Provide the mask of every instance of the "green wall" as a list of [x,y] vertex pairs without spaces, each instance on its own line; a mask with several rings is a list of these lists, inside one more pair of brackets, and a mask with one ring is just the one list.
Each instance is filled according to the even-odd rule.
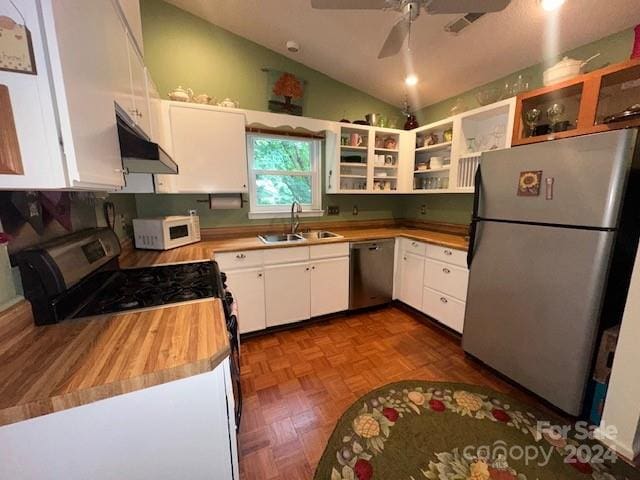
[[[333,79],[275,52],[214,25],[160,0],[141,0],[145,61],[163,97],[178,85],[191,88],[197,93],[206,93],[219,99],[227,97],[238,100],[242,108],[261,111],[267,110],[267,74],[260,69],[268,67],[291,72],[306,80],[303,114],[307,117],[334,120],[363,118],[366,113],[375,112],[400,120],[399,107],[395,107]],[[198,210],[203,227],[255,224],[281,223],[284,219],[264,220],[248,220],[248,205],[240,210],[209,210],[207,204],[196,200],[206,200],[206,195],[135,195],[138,216],[185,214],[190,208]],[[340,215],[326,218],[336,220],[392,218],[402,214],[401,197],[373,195],[332,195],[323,197],[323,206],[336,205],[340,207]],[[358,206],[358,216],[352,215],[353,206]],[[123,207],[129,208],[129,200],[121,200]],[[307,218],[302,221],[313,221],[319,218]]]
[[306,80],[303,114],[308,117],[337,121],[345,117],[352,119],[362,119],[366,113],[374,112],[400,119],[400,107],[391,105],[355,89],[273,51],[223,29],[160,0],[141,0],[145,61],[162,96],[166,98],[167,93],[179,85],[193,89],[195,93],[206,93],[220,100],[227,97],[240,101],[240,107],[252,110],[267,110],[268,87],[267,74],[260,69],[267,67],[290,72]]
[[[543,86],[542,79],[543,72],[547,67],[542,62],[478,87],[422,109],[417,114],[420,124],[424,125],[450,116],[450,111],[458,98],[462,99],[464,104],[470,109],[476,108],[480,106],[475,97],[477,92],[491,86],[504,87],[505,83],[513,83],[521,75],[529,81],[530,89],[534,89]],[[628,29],[566,52],[548,63],[553,64],[565,55],[572,58],[585,60],[597,53],[601,54],[598,58],[589,63],[585,68],[586,71],[591,71],[604,66],[627,60],[630,56],[633,44],[634,34],[633,29]]]
[[[365,113],[375,111],[391,117],[398,117],[398,108],[381,101],[268,49],[207,22],[160,0],[141,0],[145,55],[145,61],[162,95],[179,85],[192,88],[196,93],[206,93],[219,99],[229,97],[239,101],[242,109],[267,110],[267,76],[260,68],[269,67],[292,72],[307,80],[304,107],[304,116],[332,120],[361,118]],[[390,218],[407,218],[467,224],[471,216],[472,198],[471,194],[413,195],[325,195],[322,206],[335,205],[340,207],[340,216],[323,218],[339,220]],[[281,223],[283,219],[267,220],[248,220],[248,206],[240,210],[210,211],[206,204],[196,200],[207,200],[205,195],[149,195],[135,195],[138,216],[172,214],[183,214],[190,209],[197,208],[203,227],[255,224]],[[516,79],[520,74],[529,79],[531,89],[541,86],[544,66],[540,63],[418,111],[418,119],[422,125],[447,117],[456,99],[460,97],[469,108],[476,108],[475,92],[494,84],[501,86]],[[587,68],[593,69],[628,58],[633,40],[633,30],[629,29],[567,52],[570,57],[585,59],[597,52],[603,54]],[[358,216],[352,215],[353,206],[358,206]],[[422,204],[426,206],[425,213],[421,213]],[[130,211],[130,199],[125,204]]]

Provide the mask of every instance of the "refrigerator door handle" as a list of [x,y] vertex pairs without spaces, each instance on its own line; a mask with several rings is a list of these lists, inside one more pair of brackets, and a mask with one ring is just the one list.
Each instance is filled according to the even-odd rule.
[[469,245],[467,255],[467,265],[470,270],[473,258],[473,254],[476,237],[480,196],[481,182],[482,182],[481,165],[478,165],[475,175],[474,188],[474,196],[473,203],[472,220],[469,229]]

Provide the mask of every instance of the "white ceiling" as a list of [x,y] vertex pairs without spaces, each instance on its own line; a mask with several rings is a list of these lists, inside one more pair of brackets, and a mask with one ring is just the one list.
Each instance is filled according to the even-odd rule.
[[[485,16],[455,37],[443,31],[443,26],[458,16],[444,15],[432,16],[420,15],[412,30],[412,52],[381,60],[376,58],[389,30],[398,18],[398,13],[390,11],[313,10],[309,0],[167,0],[173,4],[230,31],[271,49],[389,103],[400,105],[406,91],[403,81],[412,63],[420,82],[411,96],[413,107],[419,108],[458,94],[542,61],[545,56],[545,32],[552,26],[551,16],[539,7],[536,0],[515,0],[503,11]],[[568,0],[557,14],[557,53],[568,50],[640,23],[638,0]],[[296,54],[287,52],[285,44],[290,38],[301,44],[301,51]]]

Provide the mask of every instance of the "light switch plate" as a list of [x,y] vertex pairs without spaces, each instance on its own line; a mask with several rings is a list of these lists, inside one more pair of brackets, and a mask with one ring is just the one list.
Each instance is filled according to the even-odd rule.
[[340,211],[339,206],[328,206],[328,209],[327,214],[330,215],[339,215]]

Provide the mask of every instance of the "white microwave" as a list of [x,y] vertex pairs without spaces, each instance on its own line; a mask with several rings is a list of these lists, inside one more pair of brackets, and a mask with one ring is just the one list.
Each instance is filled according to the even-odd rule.
[[166,250],[201,241],[199,216],[194,215],[187,216],[170,216],[162,217],[133,219],[134,240],[136,248],[141,249]]

